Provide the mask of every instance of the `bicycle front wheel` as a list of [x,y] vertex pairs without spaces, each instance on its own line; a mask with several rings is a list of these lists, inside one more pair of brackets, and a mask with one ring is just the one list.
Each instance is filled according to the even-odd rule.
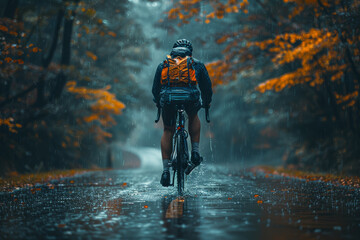
[[185,140],[183,136],[179,135],[178,137],[177,146],[177,179],[178,193],[181,197],[183,195],[184,189],[184,164],[186,160],[185,157]]

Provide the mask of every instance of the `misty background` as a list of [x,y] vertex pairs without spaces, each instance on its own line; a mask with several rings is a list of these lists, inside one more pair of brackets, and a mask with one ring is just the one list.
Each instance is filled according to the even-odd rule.
[[[208,22],[211,6],[205,1],[195,1],[200,10],[196,19],[190,17],[185,24],[180,18],[170,18],[169,10],[177,6],[178,1],[152,0],[105,1],[101,0],[77,1],[9,0],[0,2],[1,15],[1,36],[2,40],[0,101],[1,155],[1,175],[11,172],[37,172],[51,169],[105,167],[121,167],[117,162],[126,157],[131,162],[136,162],[137,151],[159,150],[153,154],[159,154],[163,127],[161,122],[155,125],[156,110],[151,89],[156,68],[169,52],[177,39],[185,38],[191,41],[194,49],[193,56],[206,64],[210,64],[225,58],[227,44],[222,37],[246,30],[254,30],[263,26],[252,39],[264,40],[282,31],[295,31],[300,25],[310,29],[314,23],[310,15],[306,20],[293,18],[293,24],[274,25],[271,19],[281,12],[285,17],[295,5],[287,5],[282,1],[251,1],[247,8],[253,15],[242,12],[215,17]],[[299,85],[287,88],[281,92],[271,91],[262,92],[255,89],[259,84],[297,67],[299,63],[287,64],[284,68],[274,67],[269,56],[260,54],[258,50],[253,53],[251,61],[234,63],[223,75],[223,82],[213,79],[214,95],[210,110],[211,124],[204,122],[204,110],[200,110],[199,115],[202,123],[200,152],[205,156],[206,163],[234,165],[245,167],[256,165],[282,165],[291,168],[333,172],[343,172],[356,173],[358,169],[358,127],[351,123],[343,127],[338,127],[346,121],[334,122],[330,111],[333,103],[325,93],[323,100],[318,100],[312,89]],[[245,47],[250,39],[245,33],[236,38],[240,47]],[[339,115],[348,116],[350,110],[342,110],[339,105]],[[356,107],[350,118],[357,119],[358,111]],[[135,167],[138,163],[128,163],[122,166]],[[237,70],[229,77],[226,73],[232,71],[231,67]],[[249,16],[258,16],[255,22]],[[318,88],[319,97],[324,88]],[[353,79],[351,74],[344,78]],[[359,60],[355,57],[357,69]]]

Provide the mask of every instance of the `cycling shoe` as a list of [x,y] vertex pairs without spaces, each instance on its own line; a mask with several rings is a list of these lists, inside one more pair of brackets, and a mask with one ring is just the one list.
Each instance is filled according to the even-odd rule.
[[186,169],[185,170],[185,174],[188,175],[190,174],[193,169],[199,165],[200,165],[200,164],[203,160],[203,159],[198,152],[192,152],[191,157],[191,163],[189,164],[188,165]]
[[160,182],[162,185],[162,186],[166,187],[170,186],[170,172],[168,171],[163,171]]

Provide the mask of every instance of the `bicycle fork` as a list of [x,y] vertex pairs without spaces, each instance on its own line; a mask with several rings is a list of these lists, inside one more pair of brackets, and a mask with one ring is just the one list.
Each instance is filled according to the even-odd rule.
[[177,151],[177,145],[180,144],[178,141],[182,141],[182,146],[184,146],[184,150],[185,158],[182,163],[181,165],[184,170],[190,162],[189,157],[188,147],[187,143],[188,133],[185,129],[185,119],[183,107],[180,107],[178,111],[178,122],[176,127],[176,131],[173,137],[173,149],[171,157],[171,166],[173,169],[173,179],[171,184],[169,185],[174,186],[175,178],[175,173],[180,170],[176,167],[180,165],[178,165],[177,162],[177,154],[179,154]]

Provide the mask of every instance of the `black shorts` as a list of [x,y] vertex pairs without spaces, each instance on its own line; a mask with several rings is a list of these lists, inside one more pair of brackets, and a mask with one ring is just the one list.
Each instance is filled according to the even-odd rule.
[[[177,110],[175,105],[173,104],[166,104],[162,109],[162,117],[164,125],[170,127],[175,126],[176,122],[177,114]],[[185,110],[187,114],[188,115],[192,115],[197,114],[197,112],[201,109],[201,105],[200,101],[196,101],[198,102],[192,102],[185,104]]]

